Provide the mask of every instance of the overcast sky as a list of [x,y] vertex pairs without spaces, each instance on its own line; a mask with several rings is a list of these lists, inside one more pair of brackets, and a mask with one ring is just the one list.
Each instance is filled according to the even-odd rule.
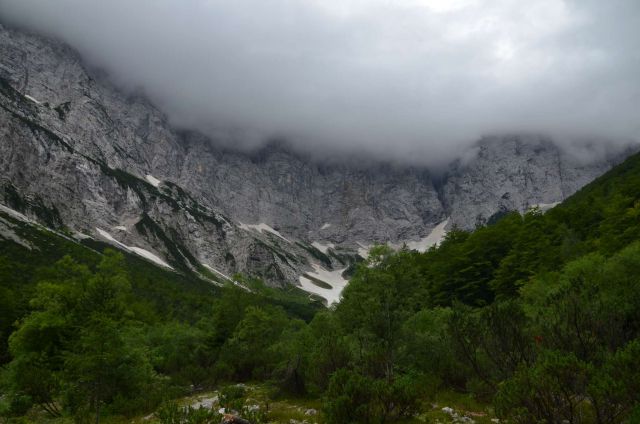
[[105,69],[117,83],[129,88],[141,87],[178,125],[210,131],[223,129],[253,140],[276,135],[285,136],[294,142],[322,150],[339,146],[407,157],[436,157],[487,134],[510,132],[540,132],[562,138],[587,137],[640,140],[640,0],[113,0],[0,0],[0,19],[62,38],[80,51],[90,62]]

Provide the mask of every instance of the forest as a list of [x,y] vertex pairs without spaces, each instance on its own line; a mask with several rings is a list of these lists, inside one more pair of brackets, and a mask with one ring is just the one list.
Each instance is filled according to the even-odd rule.
[[283,291],[268,288],[259,281],[238,275],[244,286],[215,287],[191,277],[163,271],[131,256],[96,245],[91,249],[59,240],[41,231],[42,248],[29,250],[11,241],[0,242],[0,417],[7,423],[28,422],[35,410],[52,422],[106,422],[112,417],[135,417],[155,412],[154,419],[164,423],[220,423],[219,413],[180,407],[176,400],[195,392],[221,388],[220,403],[253,423],[279,422],[238,402],[237,383],[268,383],[278,395],[314,399],[321,405],[316,421],[330,424],[412,422],[444,391],[469,396],[488,408],[497,419],[515,423],[640,423],[640,155],[635,155],[545,214],[535,209],[525,214],[508,213],[471,232],[452,229],[441,244],[424,253],[378,245],[357,268],[338,305],[327,309],[295,290]]

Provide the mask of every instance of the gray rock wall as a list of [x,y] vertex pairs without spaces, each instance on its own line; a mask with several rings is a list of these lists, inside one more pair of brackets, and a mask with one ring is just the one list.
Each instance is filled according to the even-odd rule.
[[[587,163],[575,161],[550,140],[536,136],[489,137],[478,142],[466,157],[451,164],[446,175],[436,184],[427,168],[348,160],[324,163],[296,152],[283,143],[271,143],[251,153],[233,151],[200,134],[176,131],[161,112],[141,96],[128,96],[115,89],[99,72],[87,70],[78,54],[64,44],[0,26],[0,201],[49,225],[101,238],[98,228],[108,232],[119,242],[147,250],[167,260],[173,267],[205,272],[204,263],[225,273],[246,272],[262,277],[274,285],[297,282],[297,277],[320,261],[325,268],[344,267],[355,255],[356,243],[399,242],[421,239],[448,216],[450,224],[470,229],[504,210],[526,210],[531,204],[559,202],[623,158],[624,151]],[[287,241],[268,232],[241,228],[239,224],[267,224],[284,235]],[[308,246],[315,240],[338,245],[326,254]],[[153,177],[163,182],[156,186]]]

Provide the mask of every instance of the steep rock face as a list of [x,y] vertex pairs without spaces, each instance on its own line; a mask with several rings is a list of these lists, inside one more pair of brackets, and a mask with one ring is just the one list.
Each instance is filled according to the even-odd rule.
[[198,190],[228,214],[245,223],[266,222],[285,233],[304,240],[328,240],[338,243],[353,241],[385,241],[411,238],[419,236],[444,217],[442,207],[427,170],[376,164],[363,167],[344,164],[322,164],[293,152],[285,146],[275,143],[249,154],[222,150],[200,136],[190,135],[189,147],[180,177],[180,184]]
[[269,247],[262,263],[250,268],[255,275],[269,277],[276,265],[278,279],[269,279],[274,285],[295,280],[301,269],[310,268],[302,248],[294,249],[288,261],[281,261],[276,254],[280,241],[269,236],[240,230],[231,219],[226,218],[206,200],[167,180],[159,184],[148,174],[163,180],[178,179],[185,150],[162,114],[142,99],[126,97],[106,84],[90,77],[75,53],[61,44],[18,32],[0,28],[0,35],[0,195],[2,203],[36,218],[47,225],[108,240],[112,238],[124,245],[151,252],[165,259],[175,269],[208,273],[205,263],[228,274],[247,269],[248,253],[256,243]]
[[243,271],[263,278],[272,284],[298,283],[298,277],[321,266],[327,269],[344,269],[355,259],[357,248],[377,242],[402,243],[426,238],[435,226],[451,216],[449,223],[469,229],[505,210],[524,210],[531,204],[558,202],[610,167],[622,154],[584,163],[576,162],[550,141],[539,137],[507,137],[481,140],[467,155],[454,163],[435,186],[429,169],[352,160],[324,162],[305,156],[280,143],[271,143],[250,153],[228,149],[201,134],[175,131],[162,113],[141,96],[125,96],[95,72],[89,72],[78,55],[62,43],[0,26],[0,202],[49,225],[150,252],[178,270],[190,270],[215,278]]
[[329,222],[323,237],[332,236],[338,241],[345,241],[344,229],[359,239],[384,241],[417,235],[415,228],[429,225],[442,217],[442,208],[427,170],[376,164],[365,166],[332,165],[315,163],[280,144],[270,144],[252,155],[222,148],[207,138],[197,134],[179,134],[174,131],[160,112],[142,98],[124,96],[106,83],[92,78],[85,70],[78,56],[62,44],[3,28],[0,33],[2,60],[0,74],[18,93],[35,100],[30,106],[37,114],[44,127],[64,137],[75,151],[101,161],[114,169],[122,169],[141,177],[150,174],[162,180],[173,181],[199,197],[206,206],[220,208],[239,220],[253,223],[266,222],[304,238]]
[[451,218],[449,224],[464,228],[470,228],[490,222],[505,212],[514,210],[524,212],[535,206],[545,208],[560,202],[622,160],[631,153],[632,149],[613,149],[609,152],[600,152],[597,160],[590,158],[581,158],[576,154],[565,151],[546,137],[530,135],[513,135],[500,137],[487,137],[481,140],[467,152],[465,157],[454,162],[451,166],[441,190],[444,206]]
[[[363,242],[380,241],[420,235],[442,217],[442,207],[426,171],[384,166],[354,167],[315,163],[280,144],[272,144],[250,154],[224,149],[203,135],[174,132],[164,116],[142,97],[125,96],[104,81],[88,73],[78,55],[64,44],[0,27],[0,97],[2,202],[40,219],[47,224],[98,237],[111,237],[125,245],[146,249],[168,259],[171,265],[197,270],[204,263],[228,274],[245,270],[276,284],[293,281],[321,257],[325,267],[347,266],[345,251],[326,256],[306,243],[317,239],[348,243],[352,237]],[[266,223],[302,242],[298,244],[275,237],[268,232],[243,229],[240,224]]]

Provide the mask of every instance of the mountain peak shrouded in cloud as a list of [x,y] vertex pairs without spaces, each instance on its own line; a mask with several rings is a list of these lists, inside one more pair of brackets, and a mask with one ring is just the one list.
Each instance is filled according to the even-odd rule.
[[117,84],[126,89],[141,89],[179,126],[212,133],[229,132],[246,141],[283,136],[306,150],[367,150],[370,154],[429,161],[451,154],[484,134],[512,132],[544,133],[560,139],[590,138],[640,140],[640,3],[636,0],[541,0],[536,2],[463,0],[318,0],[306,1],[284,0],[109,0],[0,0],[0,21],[58,38],[76,48],[88,63],[104,69]]

